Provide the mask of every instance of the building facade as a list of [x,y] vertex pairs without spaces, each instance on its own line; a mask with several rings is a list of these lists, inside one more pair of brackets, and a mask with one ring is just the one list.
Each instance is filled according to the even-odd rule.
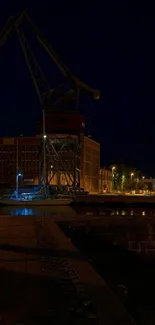
[[23,176],[22,182],[26,182],[26,179],[28,179],[33,183],[38,183],[39,167],[39,139],[36,137],[20,137],[18,138],[1,138],[0,141],[0,183],[7,183],[13,185],[16,181],[17,169]]
[[[0,183],[6,183],[11,185],[15,185],[17,172],[22,174],[22,177],[18,180],[24,184],[33,184],[37,185],[39,182],[39,178],[41,171],[41,149],[42,145],[40,137],[34,137],[3,138],[0,139]],[[100,145],[96,142],[89,138],[82,136],[80,138],[80,155],[79,168],[76,168],[75,173],[80,173],[79,182],[81,187],[90,192],[99,192],[99,178],[100,156]],[[72,180],[70,170],[71,150],[67,150],[67,146],[62,150],[61,157],[66,164],[65,166],[66,170],[69,165],[67,173],[62,171],[59,166],[61,166],[61,160],[58,165],[56,157],[52,158],[55,152],[52,145],[46,155],[50,155],[50,159],[46,159],[49,165],[47,173],[50,184],[56,185],[61,185],[70,184],[71,186]],[[69,143],[70,148],[72,148],[72,142],[76,136],[66,135],[66,142],[63,139],[63,143]],[[53,168],[54,162],[57,163],[57,167]],[[52,134],[49,138],[52,141]],[[55,135],[53,139],[57,139]]]
[[84,136],[82,145],[81,154],[81,174],[80,185],[86,190],[91,193],[98,193],[99,191],[99,179],[100,159],[100,144],[96,142],[90,138]]
[[99,193],[111,193],[112,191],[112,170],[110,169],[104,168],[100,168],[99,175]]
[[154,185],[153,180],[152,178],[145,178],[141,180],[140,181],[139,188],[144,191],[153,191],[153,183]]

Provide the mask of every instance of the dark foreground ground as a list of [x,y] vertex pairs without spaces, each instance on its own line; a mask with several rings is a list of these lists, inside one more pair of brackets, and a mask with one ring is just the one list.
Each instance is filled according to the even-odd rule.
[[1,217],[0,218],[0,320],[1,324],[57,324],[81,324],[86,324],[127,325],[134,324],[125,309],[103,280],[65,236],[55,223],[48,217]]
[[[110,223],[104,222],[99,226],[95,225],[89,229],[85,226],[74,225],[74,227],[69,227],[65,224],[61,224],[60,226],[73,243],[89,261],[106,282],[135,320],[138,325],[151,325],[155,324],[155,243],[153,239],[154,235],[153,226],[150,234],[147,229],[147,223],[151,223],[154,225],[154,219],[146,221],[146,220],[135,219],[135,221],[131,222],[133,220],[124,220],[123,225],[121,225],[121,221]],[[134,239],[133,243],[136,244],[137,251],[128,251],[128,237]],[[140,240],[150,249],[148,251],[144,246],[144,251],[138,251],[138,244],[135,243]]]

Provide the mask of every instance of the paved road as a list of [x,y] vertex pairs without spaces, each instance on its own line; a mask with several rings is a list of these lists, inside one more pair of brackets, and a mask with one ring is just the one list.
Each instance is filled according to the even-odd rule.
[[80,255],[78,251],[65,236],[51,218],[47,217],[0,217],[0,314],[0,318],[4,324],[13,324],[20,322],[27,324],[67,324],[118,325],[127,325],[134,324],[125,310],[97,273],[92,268]]

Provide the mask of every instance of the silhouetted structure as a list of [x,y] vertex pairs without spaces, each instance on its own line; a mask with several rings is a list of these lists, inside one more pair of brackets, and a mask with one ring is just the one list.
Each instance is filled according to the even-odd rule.
[[[15,185],[17,172],[17,164],[18,166],[18,170],[22,175],[19,179],[19,184],[38,184],[42,160],[41,150],[42,146],[41,141],[43,140],[38,136],[34,137],[3,138],[0,139],[0,183],[7,183],[11,185]],[[50,184],[65,185],[72,185],[73,181],[72,176],[73,171],[72,169],[74,165],[72,161],[70,161],[74,156],[74,150],[72,154],[71,148],[75,141],[77,141],[77,135],[57,134],[47,136],[48,141],[53,143],[50,146],[51,150],[50,153],[47,149],[47,156],[49,153],[48,162],[49,162],[48,169],[48,180]],[[75,171],[79,176],[79,186],[83,187],[90,192],[98,192],[99,186],[100,149],[100,144],[87,137],[80,135],[79,159],[78,162],[79,169]],[[59,151],[59,159],[56,160],[56,153],[54,149],[54,145],[58,149],[61,145],[62,147],[61,154]],[[61,165],[60,157],[66,164],[65,166]],[[57,163],[54,169],[52,163]],[[62,146],[62,143],[66,143],[66,146]],[[55,142],[57,138],[59,142]],[[77,174],[76,177],[78,179]]]

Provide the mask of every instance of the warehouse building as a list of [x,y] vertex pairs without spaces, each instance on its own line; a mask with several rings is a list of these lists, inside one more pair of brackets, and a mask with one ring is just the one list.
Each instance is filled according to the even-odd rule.
[[[37,185],[39,181],[40,170],[41,166],[40,158],[41,154],[41,138],[37,136],[35,137],[2,138],[0,140],[0,183],[6,183],[14,186],[16,182],[17,168],[18,165],[18,172],[22,175],[19,179],[19,184],[32,184]],[[80,186],[86,190],[90,192],[99,192],[99,179],[100,157],[100,144],[87,137],[86,137],[81,134],[80,137],[80,159],[79,164],[80,180]],[[50,182],[52,184],[65,184],[70,181],[66,179],[63,171],[57,169],[54,176]],[[50,165],[51,170],[48,169],[48,179],[52,178],[51,177],[52,171],[52,165]],[[66,140],[71,141],[71,138],[66,136]],[[70,156],[68,156],[68,163],[70,160]],[[64,150],[63,155],[68,151]],[[67,158],[66,161],[67,166]]]
[[[22,175],[19,180],[22,184],[38,184],[43,176],[43,166],[46,165],[46,170],[44,173],[48,182],[54,185],[69,185],[81,187],[90,192],[99,192],[99,179],[100,157],[100,145],[88,137],[84,137],[84,131],[85,125],[83,116],[77,112],[62,112],[54,111],[52,112],[46,112],[45,119],[45,126],[46,134],[43,138],[42,129],[43,131],[43,124],[41,120],[37,125],[36,136],[32,137],[4,138],[0,138],[0,182],[2,183],[15,184],[17,172]],[[46,163],[43,163],[43,141],[45,141]]]
[[99,191],[99,178],[100,158],[100,144],[96,142],[90,138],[84,136],[81,153],[81,187],[82,187],[86,190],[92,193],[98,193]]

